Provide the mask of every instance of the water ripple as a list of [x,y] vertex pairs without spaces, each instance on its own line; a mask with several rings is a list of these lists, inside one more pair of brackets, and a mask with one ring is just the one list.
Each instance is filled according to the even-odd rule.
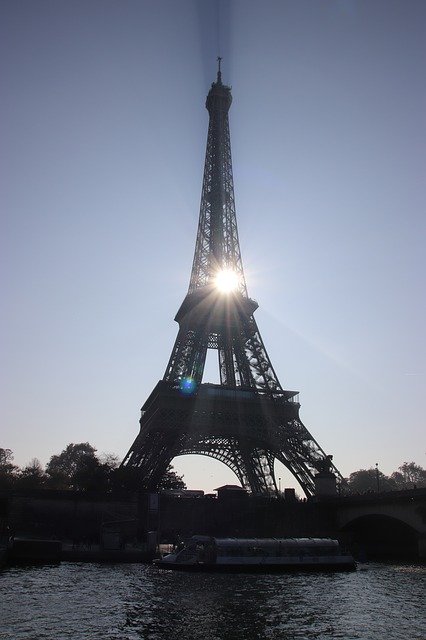
[[404,637],[414,640],[426,640],[426,629],[424,611],[426,568],[415,565],[368,565],[368,569],[350,573],[323,574],[235,575],[183,574],[158,570],[154,566],[136,565],[62,564],[58,566],[8,569],[0,574],[1,640],[192,640],[327,640],[340,638],[346,640],[399,640]]

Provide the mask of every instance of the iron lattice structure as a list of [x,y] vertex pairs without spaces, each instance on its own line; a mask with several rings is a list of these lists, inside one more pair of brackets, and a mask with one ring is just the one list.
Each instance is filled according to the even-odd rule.
[[[218,75],[207,96],[206,107],[210,115],[199,221],[194,258],[188,292],[175,318],[179,325],[179,331],[163,378],[156,386],[142,408],[139,433],[121,465],[138,469],[142,488],[156,490],[172,459],[184,454],[201,454],[220,460],[235,473],[243,487],[255,494],[269,494],[278,492],[273,463],[278,460],[291,471],[308,497],[314,493],[314,478],[318,471],[331,470],[339,482],[343,478],[299,418],[298,392],[283,389],[270,361],[253,315],[259,305],[248,296],[241,257],[236,220],[228,113],[232,100],[230,87],[221,83],[220,60]],[[217,385],[201,383],[208,349],[217,350],[220,381]],[[218,275],[224,272],[234,277],[234,287],[228,292],[221,291],[217,284]]]

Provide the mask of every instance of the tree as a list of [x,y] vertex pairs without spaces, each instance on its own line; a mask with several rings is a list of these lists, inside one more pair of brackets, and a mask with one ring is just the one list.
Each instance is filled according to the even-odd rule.
[[419,465],[413,462],[404,462],[398,469],[398,471],[394,472],[391,476],[399,489],[406,489],[414,487],[412,486],[421,487],[426,487],[426,470]]
[[[112,486],[115,490],[136,491],[140,489],[140,473],[137,468],[129,467],[118,467],[112,471],[111,476]],[[186,485],[183,479],[183,476],[179,476],[174,470],[172,465],[169,465],[163,478],[159,486],[159,490],[182,490],[186,489]]]
[[99,463],[96,456],[96,449],[87,442],[86,443],[70,444],[58,455],[52,456],[46,466],[46,471],[49,486],[59,489],[79,489],[83,483],[82,478],[86,472],[91,468],[93,470]]
[[351,473],[348,480],[348,486],[351,493],[362,493],[382,491],[390,491],[395,489],[396,485],[395,481],[384,474],[379,469],[371,468],[367,470],[363,469]]
[[12,463],[14,457],[12,451],[9,449],[0,448],[0,489],[8,489],[12,488],[16,480],[18,471],[18,467]]
[[383,491],[389,491],[411,489],[415,486],[418,487],[426,487],[426,470],[419,465],[413,462],[404,462],[398,469],[389,476],[387,476],[377,469],[371,468],[367,470],[363,469],[351,473],[348,480],[348,486],[350,493],[361,493]]
[[140,480],[140,475],[137,468],[129,467],[118,467],[110,471],[110,480],[112,489],[118,491],[129,491],[131,492],[139,490]]
[[111,469],[108,465],[100,462],[97,457],[86,455],[81,458],[78,466],[73,475],[73,488],[77,490],[86,491],[106,491],[109,487],[109,478]]
[[46,475],[40,462],[37,458],[33,458],[19,473],[16,484],[19,489],[33,489],[42,488],[46,482]]
[[174,470],[173,466],[170,464],[167,469],[165,474],[163,477],[159,486],[159,490],[175,490],[177,491],[184,490],[187,488],[182,476],[179,476]]
[[115,469],[119,467],[120,461],[119,457],[115,454],[109,453],[102,453],[99,459],[101,463],[107,466],[111,470]]

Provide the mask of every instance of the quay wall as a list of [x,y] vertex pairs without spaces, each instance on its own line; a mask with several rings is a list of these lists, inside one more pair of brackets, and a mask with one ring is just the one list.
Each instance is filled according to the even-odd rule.
[[322,536],[334,535],[336,531],[333,510],[322,508],[319,504],[292,500],[281,500],[250,497],[246,495],[221,499],[205,497],[179,497],[164,495],[137,493],[99,493],[45,490],[36,492],[8,492],[0,495],[0,519],[15,533],[27,535],[53,537],[60,539],[77,539],[90,538],[94,540],[98,537],[101,527],[111,526],[115,523],[128,530],[127,537],[141,537],[148,531],[157,531],[159,541],[172,542],[179,538],[195,534],[223,536]]
[[136,535],[136,528],[139,519],[138,515],[141,508],[141,498],[136,494],[116,494],[45,490],[41,491],[4,493],[0,495],[0,518],[12,534],[28,536],[54,538],[65,540],[91,540],[95,541],[99,538],[101,527],[110,523],[119,521],[125,523],[129,531],[129,535]]
[[243,493],[218,497],[172,496],[164,494],[130,493],[98,493],[63,491],[16,492],[0,493],[0,529],[21,536],[53,538],[75,542],[100,542],[106,530],[117,535],[122,544],[147,541],[148,532],[154,532],[158,543],[173,543],[194,534],[230,537],[336,537],[353,549],[359,549],[372,558],[426,558],[426,488],[393,495],[383,495],[301,501],[294,499],[272,499],[249,496]]
[[174,498],[160,495],[159,523],[158,530],[163,541],[175,541],[177,536],[182,537],[195,534],[225,537],[300,537],[331,536],[336,534],[336,526],[333,510],[322,508],[319,503],[294,500],[259,498],[244,495],[219,499],[209,498]]

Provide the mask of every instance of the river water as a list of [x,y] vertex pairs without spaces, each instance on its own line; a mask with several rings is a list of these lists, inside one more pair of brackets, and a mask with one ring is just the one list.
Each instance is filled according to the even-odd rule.
[[135,640],[257,640],[330,639],[359,640],[426,640],[425,604],[426,600],[426,567],[417,565],[369,564],[353,573],[315,574],[189,574],[159,570],[153,566],[134,564],[103,565],[63,563],[57,566],[5,569],[0,574],[0,638],[10,640]]

